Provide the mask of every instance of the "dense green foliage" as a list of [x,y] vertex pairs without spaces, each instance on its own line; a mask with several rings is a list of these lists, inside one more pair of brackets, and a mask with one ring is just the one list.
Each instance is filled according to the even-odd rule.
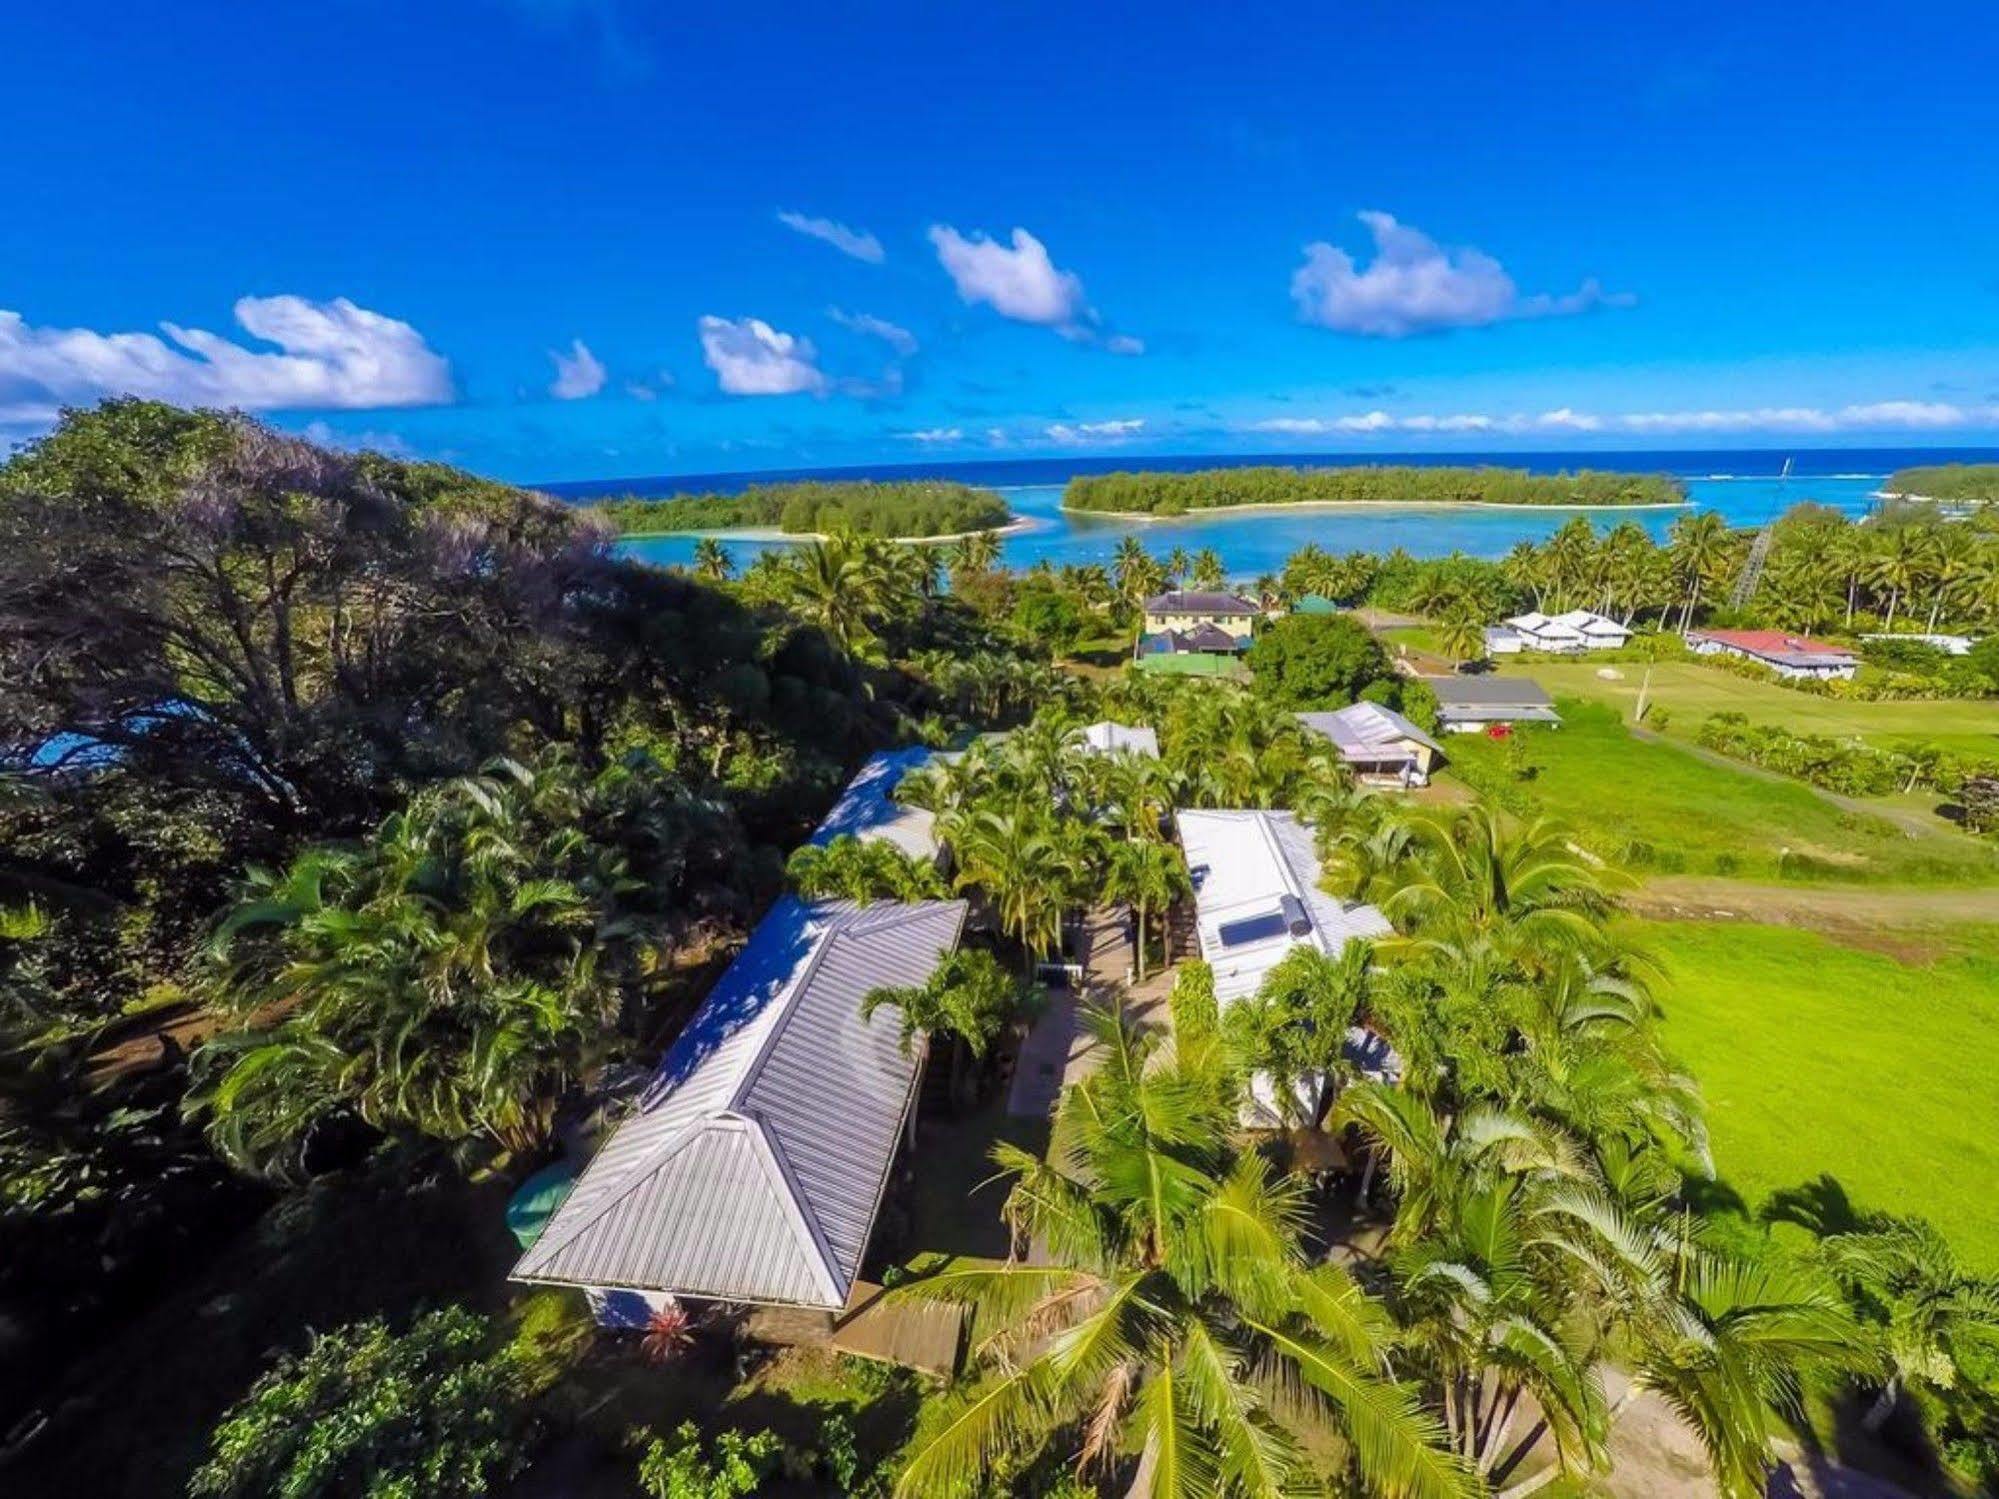
[[1356,701],[1366,689],[1379,683],[1392,685],[1397,680],[1385,652],[1374,634],[1352,616],[1292,614],[1260,630],[1247,656],[1255,695],[1281,706],[1295,708],[1338,708]]
[[1949,502],[1987,502],[1999,500],[1999,464],[1953,464],[1906,468],[1891,474],[1882,487],[1887,494]]
[[1913,744],[1891,752],[1854,740],[1791,733],[1768,725],[1751,724],[1743,714],[1726,712],[1713,715],[1699,729],[1696,741],[1706,747],[1846,795],[1879,797],[1925,785],[1952,796],[1967,778],[1993,775],[1999,765]]
[[211,1461],[193,1478],[191,1494],[229,1499],[276,1495],[288,1499],[353,1496],[357,1499],[419,1499],[484,1496],[523,1466],[532,1435],[526,1410],[536,1386],[533,1364],[513,1345],[499,1345],[484,1318],[458,1307],[426,1314],[400,1333],[379,1320],[355,1324],[315,1336],[304,1354],[283,1356],[216,1428]]
[[1071,478],[1063,504],[1073,510],[1161,515],[1246,505],[1345,502],[1608,506],[1682,503],[1684,488],[1671,477],[1589,471],[1538,476],[1517,469],[1408,466],[1364,466],[1343,468],[1241,467],[1189,472],[1124,472]]
[[737,494],[708,493],[658,498],[632,496],[598,502],[589,508],[625,535],[773,527],[791,535],[844,533],[885,538],[926,538],[1006,526],[1012,518],[1003,500],[990,490],[944,481],[806,481],[752,486]]
[[705,1450],[698,1430],[692,1422],[682,1424],[669,1439],[654,1439],[640,1458],[638,1484],[649,1499],[737,1499],[754,1493],[777,1467],[784,1454],[783,1444],[772,1431],[746,1433],[733,1429],[724,1430],[714,1439],[712,1454]]

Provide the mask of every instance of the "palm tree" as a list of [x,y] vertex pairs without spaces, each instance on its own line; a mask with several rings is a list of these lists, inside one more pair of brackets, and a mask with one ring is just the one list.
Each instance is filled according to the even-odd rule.
[[1862,1421],[1870,1432],[1882,1426],[1905,1388],[1944,1393],[1955,1387],[1968,1358],[1974,1361],[1999,1344],[1999,1280],[1969,1275],[1958,1263],[1947,1241],[1924,1220],[1879,1216],[1858,1229],[1826,1238],[1819,1246],[1820,1256],[1857,1304],[1879,1343],[1885,1373],[1879,1396]]
[[928,1046],[942,1035],[951,1046],[949,1089],[954,1101],[963,1095],[963,1055],[982,1061],[1000,1036],[1037,1002],[1037,995],[1011,978],[988,951],[960,948],[947,957],[923,985],[873,988],[862,1000],[862,1017],[871,1018],[883,1005],[896,1009],[900,1020],[902,1049],[909,1054],[920,1036]]
[[806,899],[887,900],[909,901],[944,897],[947,887],[934,862],[909,855],[885,839],[842,835],[823,845],[809,843],[798,848],[787,862],[786,875],[796,890]]
[[1202,589],[1219,589],[1226,580],[1226,568],[1218,552],[1211,548],[1202,548],[1193,558],[1189,575],[1190,580],[1194,587]]
[[1437,622],[1436,633],[1439,649],[1460,668],[1484,656],[1484,625],[1476,612],[1461,602],[1450,607]]
[[693,570],[696,576],[711,582],[726,581],[734,572],[734,562],[727,548],[716,538],[703,536],[697,540],[693,555]]
[[1389,1373],[1392,1336],[1384,1311],[1333,1262],[1310,1263],[1301,1246],[1302,1188],[1228,1143],[1230,1097],[1203,1060],[1158,1056],[1158,1036],[1116,1012],[1088,1018],[1103,1064],[1065,1097],[1056,1137],[1067,1142],[1051,1161],[1005,1144],[993,1156],[1015,1183],[1006,1207],[1017,1241],[1041,1245],[1040,1263],[953,1265],[890,1294],[968,1304],[977,1309],[979,1378],[920,1435],[896,1486],[898,1495],[950,1494],[1000,1460],[1033,1454],[1065,1431],[1076,1433],[1080,1467],[1103,1466],[1129,1494],[1280,1496],[1314,1481],[1311,1447],[1340,1439],[1367,1490],[1415,1499],[1444,1499],[1473,1492],[1465,1463],[1442,1449],[1442,1428]]
[[[623,850],[641,845],[656,789],[620,779],[621,766],[584,783],[565,760],[532,768],[501,760],[484,772],[422,792],[361,847],[310,848],[280,874],[259,875],[214,940],[224,1002],[244,1026],[197,1051],[192,1103],[222,1155],[247,1169],[282,1176],[296,1171],[322,1125],[354,1118],[379,1131],[457,1143],[481,1137],[510,1152],[530,1151],[547,1137],[561,1095],[606,1053],[626,991],[657,937],[631,902],[648,882],[633,880]],[[621,799],[617,837],[585,835]]]
[[1177,586],[1188,575],[1191,565],[1189,555],[1183,546],[1176,545],[1169,551],[1164,564],[1168,582]]
[[1680,626],[1683,631],[1688,628],[1699,605],[1704,585],[1719,577],[1733,551],[1732,539],[1725,521],[1715,512],[1704,511],[1677,519],[1670,528],[1668,550],[1685,590]]
[[1888,606],[1883,621],[1883,630],[1892,630],[1899,603],[1931,573],[1935,548],[1933,538],[1923,527],[1902,525],[1889,529],[1876,538],[1866,565],[1866,573],[1871,583],[1888,591]]
[[1264,1080],[1281,1123],[1317,1130],[1352,1071],[1345,1056],[1349,1032],[1365,1008],[1372,951],[1366,941],[1350,941],[1333,957],[1305,943],[1293,948],[1267,973],[1257,994],[1234,1001],[1222,1021],[1238,1071],[1244,1076]]
[[865,655],[876,642],[870,622],[876,615],[882,598],[881,578],[877,569],[878,553],[863,541],[838,535],[801,547],[774,578],[781,599],[802,617],[821,629],[846,655]]
[[1075,863],[1075,849],[1066,843],[1051,818],[1034,815],[1025,800],[1010,811],[980,806],[947,825],[946,839],[958,864],[957,887],[979,891],[991,904],[1003,930],[1021,942],[1025,970],[1031,974],[1037,958],[1059,948],[1063,919],[1072,906],[1082,872]]
[[1149,839],[1130,839],[1111,845],[1101,891],[1103,899],[1128,904],[1134,913],[1136,978],[1141,985],[1146,980],[1146,958],[1150,913],[1163,911],[1190,888],[1184,860],[1175,844]]

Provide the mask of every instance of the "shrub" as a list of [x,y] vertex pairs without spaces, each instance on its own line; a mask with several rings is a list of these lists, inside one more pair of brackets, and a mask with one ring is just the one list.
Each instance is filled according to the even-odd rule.
[[1820,735],[1797,735],[1773,726],[1753,725],[1741,713],[1727,712],[1712,715],[1701,727],[1696,739],[1702,746],[1842,794],[1858,796],[1891,795],[1920,772],[1920,763],[1910,756],[1881,750],[1856,741],[1847,741]]
[[213,1434],[213,1456],[191,1479],[190,1493],[199,1496],[285,1495],[292,1499],[351,1494],[373,1499],[484,1495],[521,1470],[533,1435],[525,1407],[541,1381],[521,1346],[498,1344],[486,1318],[460,1306],[427,1313],[399,1334],[378,1318],[317,1335],[303,1355],[284,1355],[223,1418]]
[[654,1439],[640,1459],[637,1482],[650,1499],[736,1499],[755,1492],[778,1467],[786,1453],[778,1436],[767,1430],[749,1434],[731,1428],[720,1432],[712,1444],[712,1456],[704,1448],[697,1426],[687,1421],[668,1440]]

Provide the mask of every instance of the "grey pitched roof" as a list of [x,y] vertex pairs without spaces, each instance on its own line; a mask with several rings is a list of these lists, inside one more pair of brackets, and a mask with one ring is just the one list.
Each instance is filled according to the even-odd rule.
[[922,984],[957,943],[967,909],[962,901],[894,903],[803,902],[787,895],[774,906],[666,1056],[637,1107],[600,1149],[563,1205],[513,1271],[516,1280],[662,1291],[705,1298],[838,1309],[844,1305],[858,1272],[916,1082],[919,1061],[903,1053],[892,1013],[861,1019],[861,1001],[874,987]]
[[1263,612],[1258,605],[1240,596],[1223,591],[1198,591],[1174,590],[1145,599],[1144,612],[1151,614],[1197,614],[1246,617],[1259,615]]
[[1527,678],[1494,674],[1468,676],[1458,675],[1422,677],[1433,690],[1441,708],[1546,708],[1551,706],[1550,696],[1539,684]]
[[1419,727],[1395,710],[1370,702],[1357,702],[1339,710],[1298,712],[1296,716],[1304,726],[1329,738],[1346,758],[1364,758],[1383,750],[1393,750],[1400,742],[1411,741],[1441,753],[1441,747]]
[[935,759],[935,752],[921,746],[875,753],[860,768],[809,840],[822,846],[841,836],[884,840],[918,859],[934,859],[939,851],[932,814],[920,808],[906,807],[894,801],[893,793],[906,775]]

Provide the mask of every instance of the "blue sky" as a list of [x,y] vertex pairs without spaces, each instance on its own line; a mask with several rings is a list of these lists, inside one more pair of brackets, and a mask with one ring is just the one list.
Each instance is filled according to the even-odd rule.
[[627,0],[339,0],[312,5],[20,6],[7,23],[5,212],[0,214],[0,444],[34,435],[57,405],[120,390],[245,407],[342,442],[383,444],[525,480],[1041,454],[1866,444],[1983,445],[1999,437],[1999,30],[1978,4],[1245,6],[1035,5],[658,6]]

